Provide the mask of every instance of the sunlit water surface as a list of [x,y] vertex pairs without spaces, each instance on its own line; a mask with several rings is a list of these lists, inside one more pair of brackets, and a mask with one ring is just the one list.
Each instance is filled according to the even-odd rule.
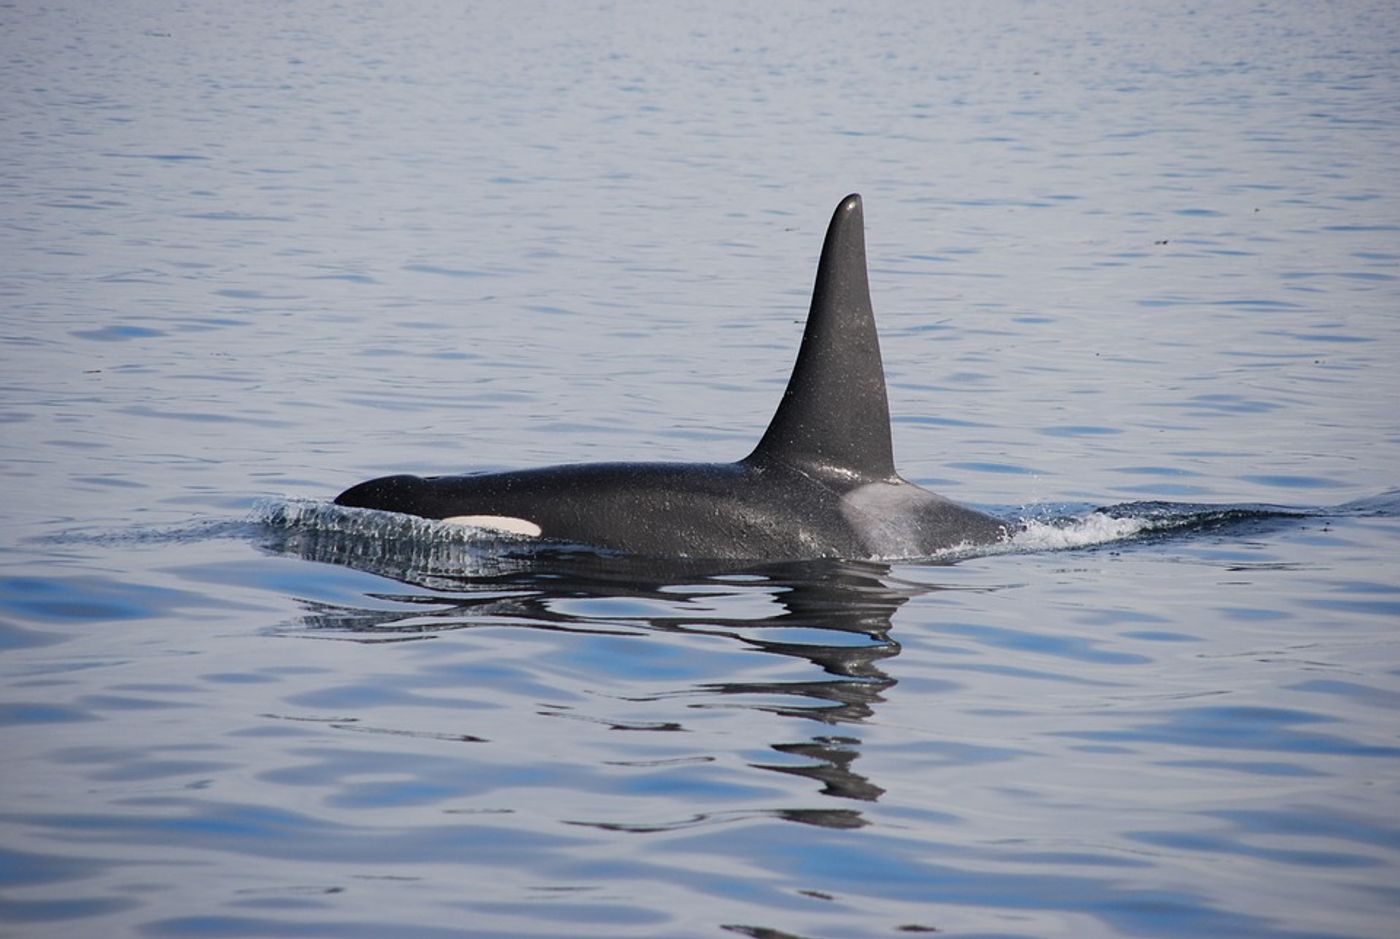
[[[1400,9],[1387,2],[1313,5],[795,4],[239,5],[128,3],[0,9],[0,388],[0,564],[0,934],[16,936],[994,936],[1391,937],[1400,914],[1400,289],[1400,197]],[[555,550],[327,505],[348,484],[388,471],[451,472],[597,459],[740,458],[760,435],[788,376],[826,218],[847,191],[861,191],[901,469],[911,480],[1026,524],[1012,546],[921,564],[663,565]]]

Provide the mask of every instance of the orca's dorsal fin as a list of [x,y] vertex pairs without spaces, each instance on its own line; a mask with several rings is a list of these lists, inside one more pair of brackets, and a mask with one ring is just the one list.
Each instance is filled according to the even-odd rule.
[[810,309],[799,353],[781,402],[762,439],[746,462],[755,463],[782,462],[809,472],[872,480],[895,478],[885,379],[869,292],[860,195],[850,194],[838,205],[829,226],[821,254]]

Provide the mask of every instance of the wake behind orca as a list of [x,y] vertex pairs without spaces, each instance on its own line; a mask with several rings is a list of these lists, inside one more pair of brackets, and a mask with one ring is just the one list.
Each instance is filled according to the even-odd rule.
[[900,478],[894,466],[886,386],[868,283],[861,198],[853,193],[838,204],[826,234],[804,334],[794,369],[774,417],[753,452],[736,463],[607,463],[557,466],[501,473],[423,478],[410,475],[387,476],[355,485],[335,498],[337,505],[409,514],[525,536],[649,557],[728,560],[925,559],[958,548],[993,544],[1009,538],[1011,528],[1001,519],[958,504]]

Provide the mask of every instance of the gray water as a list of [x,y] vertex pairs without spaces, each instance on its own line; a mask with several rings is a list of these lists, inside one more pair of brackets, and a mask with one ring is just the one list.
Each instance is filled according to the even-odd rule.
[[[1400,911],[1400,289],[1400,9],[1391,3],[1297,4],[537,4],[10,4],[0,9],[0,474],[0,932],[7,936],[995,936],[1390,937]],[[726,460],[742,456],[761,433],[788,376],[827,216],[849,191],[864,194],[871,273],[903,474],[945,495],[1031,523],[1012,550],[943,563],[680,568],[577,556],[517,559],[508,543],[337,515],[325,500],[371,474],[452,472],[600,459]]]

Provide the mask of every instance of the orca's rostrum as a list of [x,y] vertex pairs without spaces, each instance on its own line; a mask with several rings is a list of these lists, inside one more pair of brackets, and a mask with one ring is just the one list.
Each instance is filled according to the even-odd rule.
[[838,205],[827,231],[801,348],[778,410],[752,454],[735,463],[609,463],[566,465],[500,473],[423,478],[409,475],[386,476],[353,486],[335,498],[338,505],[396,512],[526,536],[654,557],[748,560],[824,558],[907,559],[935,556],[955,548],[991,544],[1009,536],[1004,521],[958,504],[900,478],[894,466],[885,380],[868,285],[861,198],[853,193]]

